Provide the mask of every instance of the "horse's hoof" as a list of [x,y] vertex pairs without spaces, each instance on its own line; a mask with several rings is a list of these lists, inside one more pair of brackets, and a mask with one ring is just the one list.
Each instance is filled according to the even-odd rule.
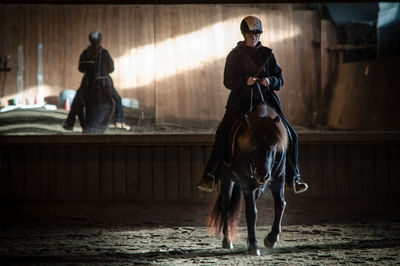
[[264,241],[264,245],[268,248],[275,248],[279,239],[279,235],[277,235],[275,240],[270,239],[272,238],[270,234],[266,237],[265,237]]
[[232,242],[224,239],[222,243],[222,247],[226,249],[233,249],[233,245]]
[[67,124],[69,123],[64,123],[63,126],[64,130],[72,131],[73,129],[73,125]]
[[277,242],[273,242],[273,243],[271,242],[266,238],[265,237],[264,244],[267,248],[275,248],[276,246]]
[[256,256],[260,256],[261,255],[260,253],[260,249],[258,248],[249,248],[248,253],[250,255]]

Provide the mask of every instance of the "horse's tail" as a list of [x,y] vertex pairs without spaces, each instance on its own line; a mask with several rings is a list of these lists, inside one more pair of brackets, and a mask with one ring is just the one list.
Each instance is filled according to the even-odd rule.
[[239,184],[235,184],[232,190],[232,195],[228,206],[224,208],[223,203],[222,194],[220,193],[218,198],[215,204],[213,209],[208,218],[208,224],[207,224],[210,233],[218,235],[220,234],[223,228],[225,223],[229,229],[229,235],[232,240],[236,232],[240,213],[241,199],[241,188]]

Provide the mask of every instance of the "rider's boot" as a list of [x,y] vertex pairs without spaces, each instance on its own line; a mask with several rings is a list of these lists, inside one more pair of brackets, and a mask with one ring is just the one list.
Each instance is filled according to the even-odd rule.
[[200,181],[198,185],[198,188],[206,192],[213,192],[215,184],[215,176],[211,173],[206,173]]
[[228,126],[230,125],[231,117],[234,115],[228,115],[225,113],[224,117],[216,130],[215,139],[212,149],[211,154],[208,161],[202,178],[198,184],[199,189],[207,192],[211,192],[213,191],[218,180],[218,177],[215,176],[216,171],[223,159],[224,155],[224,143],[227,130],[229,130]]
[[115,122],[115,128],[120,129],[126,130],[129,131],[131,130],[131,127],[127,125],[123,122]]
[[290,190],[292,190],[296,194],[302,193],[307,191],[309,187],[307,183],[303,181],[299,173],[299,171],[297,167],[293,164],[290,158],[287,158],[287,171],[286,177],[290,177],[289,178],[286,183],[286,187]]
[[213,192],[217,179],[215,176],[216,169],[217,169],[221,161],[221,160],[218,155],[217,151],[213,150],[205,170],[202,178],[198,184],[198,188],[206,192]]

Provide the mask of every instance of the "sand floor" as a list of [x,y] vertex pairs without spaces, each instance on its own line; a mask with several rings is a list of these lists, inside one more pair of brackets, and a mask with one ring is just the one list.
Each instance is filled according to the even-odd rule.
[[288,205],[283,221],[283,228],[278,245],[275,249],[268,249],[263,246],[263,239],[269,231],[273,218],[270,198],[260,199],[258,205],[259,212],[257,232],[261,253],[259,257],[247,255],[246,246],[247,229],[242,215],[233,250],[221,249],[221,237],[208,234],[205,221],[211,206],[203,202],[149,203],[128,203],[64,204],[60,203],[28,204],[5,203],[1,205],[0,265],[191,265],[335,265],[340,264],[351,265],[355,264],[368,265],[400,265],[400,213],[396,207],[398,202],[378,200],[360,200],[344,199],[340,201],[321,198],[297,198],[293,196],[287,199]]

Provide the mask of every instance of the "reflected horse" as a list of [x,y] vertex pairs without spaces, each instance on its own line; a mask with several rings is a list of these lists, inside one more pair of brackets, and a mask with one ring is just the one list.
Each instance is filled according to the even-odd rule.
[[245,210],[248,233],[248,253],[254,255],[260,255],[256,237],[256,224],[257,214],[256,201],[267,186],[271,190],[274,201],[275,216],[271,231],[265,238],[264,243],[267,247],[275,247],[281,231],[281,221],[286,204],[284,194],[286,151],[288,139],[286,128],[275,110],[263,102],[249,115],[234,122],[229,134],[231,158],[231,163],[224,162],[215,173],[220,179],[220,193],[208,221],[208,225],[211,231],[218,234],[222,231],[223,235],[222,246],[229,249],[233,248],[232,240],[236,230],[238,220],[242,191],[245,204]]
[[90,134],[101,134],[105,132],[108,127],[112,115],[113,115],[115,106],[111,91],[113,85],[109,76],[97,77],[96,64],[93,63],[88,65],[88,69],[85,74],[86,84],[83,88],[82,94],[84,105],[84,110],[82,119],[83,133]]

